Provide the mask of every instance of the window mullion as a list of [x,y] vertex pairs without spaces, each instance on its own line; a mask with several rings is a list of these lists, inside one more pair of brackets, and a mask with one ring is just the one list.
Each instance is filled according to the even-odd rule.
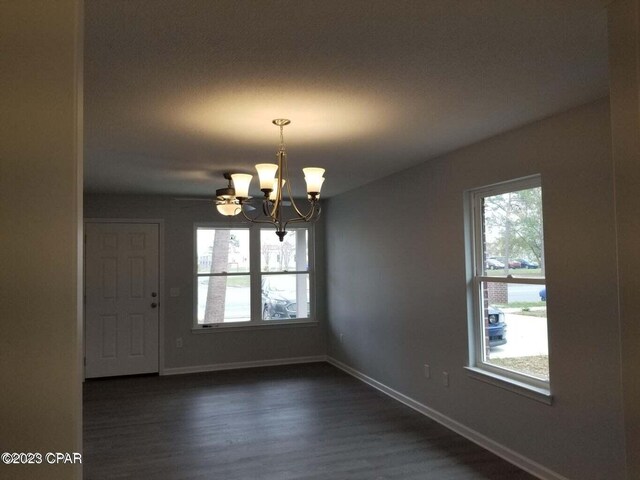
[[316,293],[315,256],[315,229],[312,225],[307,230],[307,244],[308,260],[307,271],[309,274],[310,289],[309,293],[310,297],[310,310],[309,314],[311,319],[317,319],[316,305],[317,291]]
[[280,271],[270,271],[260,272],[263,274],[271,276],[284,275],[303,274],[307,274],[312,273],[308,270],[284,270]]
[[504,277],[482,276],[477,276],[479,281],[500,283],[517,284],[523,284],[544,285],[546,282],[545,278],[535,278],[513,277]]
[[473,306],[474,310],[473,315],[473,323],[472,327],[473,337],[473,351],[470,357],[474,359],[474,367],[482,364],[484,360],[483,350],[484,348],[484,344],[482,335],[484,331],[484,323],[483,306],[481,284],[477,276],[473,278]]
[[260,231],[262,231],[255,225],[250,228],[250,272],[251,278],[250,282],[251,288],[251,323],[263,323],[262,314],[261,279]]
[[211,277],[222,276],[226,277],[241,276],[249,276],[251,272],[217,272],[213,273],[197,273],[196,275],[199,277]]

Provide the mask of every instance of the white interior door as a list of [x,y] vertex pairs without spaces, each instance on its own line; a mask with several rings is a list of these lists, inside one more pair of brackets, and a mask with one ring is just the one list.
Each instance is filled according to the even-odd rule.
[[159,264],[158,248],[159,229],[157,224],[113,223],[85,223],[85,378],[158,372],[159,282],[158,278]]

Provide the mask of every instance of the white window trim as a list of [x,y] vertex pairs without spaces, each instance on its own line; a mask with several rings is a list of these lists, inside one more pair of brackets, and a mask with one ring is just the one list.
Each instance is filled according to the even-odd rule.
[[[309,318],[300,318],[269,320],[262,320],[261,282],[263,273],[261,269],[260,234],[262,230],[273,231],[273,227],[245,223],[234,225],[227,223],[208,222],[204,223],[194,223],[192,252],[193,270],[192,276],[193,290],[192,333],[208,333],[233,329],[253,330],[266,328],[312,326],[317,325],[316,310],[315,247],[315,238],[313,224],[296,225],[290,230],[307,229],[307,244],[308,266],[307,270],[301,270],[277,272],[263,272],[267,275],[292,274],[309,274],[309,293],[310,311]],[[199,324],[197,316],[198,302],[198,295],[197,280],[198,276],[197,253],[197,233],[199,228],[226,229],[232,230],[245,229],[249,230],[249,240],[250,268],[248,273],[242,273],[236,275],[249,275],[251,290],[250,307],[251,317],[250,321],[216,323],[212,324]],[[237,274],[228,274],[232,276]]]
[[467,267],[468,289],[468,309],[469,351],[468,364],[465,368],[470,377],[545,403],[551,405],[552,399],[550,381],[546,381],[524,374],[497,367],[483,361],[484,316],[482,312],[481,285],[483,281],[502,283],[537,284],[546,285],[546,278],[541,279],[510,277],[494,277],[484,276],[484,260],[483,256],[481,200],[486,197],[542,186],[540,175],[536,175],[472,190],[466,192],[466,238],[468,257]]

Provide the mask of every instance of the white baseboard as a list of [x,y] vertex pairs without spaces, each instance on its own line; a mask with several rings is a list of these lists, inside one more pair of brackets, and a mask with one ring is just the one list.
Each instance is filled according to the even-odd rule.
[[446,427],[518,467],[543,480],[570,480],[565,477],[531,460],[503,445],[423,404],[395,390],[333,358],[328,356],[326,361],[365,383]]
[[307,363],[326,362],[328,358],[324,355],[299,357],[277,359],[253,361],[216,364],[200,365],[183,367],[167,368],[163,368],[162,375],[170,375],[196,373],[205,372],[260,367]]

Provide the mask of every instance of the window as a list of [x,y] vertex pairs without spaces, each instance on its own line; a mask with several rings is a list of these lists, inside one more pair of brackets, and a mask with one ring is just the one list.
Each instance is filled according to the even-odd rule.
[[309,299],[310,285],[308,267],[308,246],[307,231],[302,229],[290,231],[281,243],[272,230],[263,230],[260,237],[261,262],[262,320],[271,320],[297,318],[308,318],[310,314],[310,303]]
[[229,229],[198,227],[197,232],[196,265],[197,305],[197,324],[215,324],[229,322],[247,322],[251,320],[250,301],[250,229]]
[[549,394],[549,375],[545,270],[542,201],[542,190],[539,176],[471,191],[469,195],[471,244],[469,253],[473,261],[470,289],[471,304],[470,323],[470,367],[476,371],[512,384]]
[[225,228],[208,225],[195,225],[195,314],[194,327],[201,328],[241,325],[262,325],[296,321],[312,321],[313,263],[313,249],[309,248],[311,241],[311,229],[307,227],[291,229],[281,243],[272,229],[261,229],[257,227]]

